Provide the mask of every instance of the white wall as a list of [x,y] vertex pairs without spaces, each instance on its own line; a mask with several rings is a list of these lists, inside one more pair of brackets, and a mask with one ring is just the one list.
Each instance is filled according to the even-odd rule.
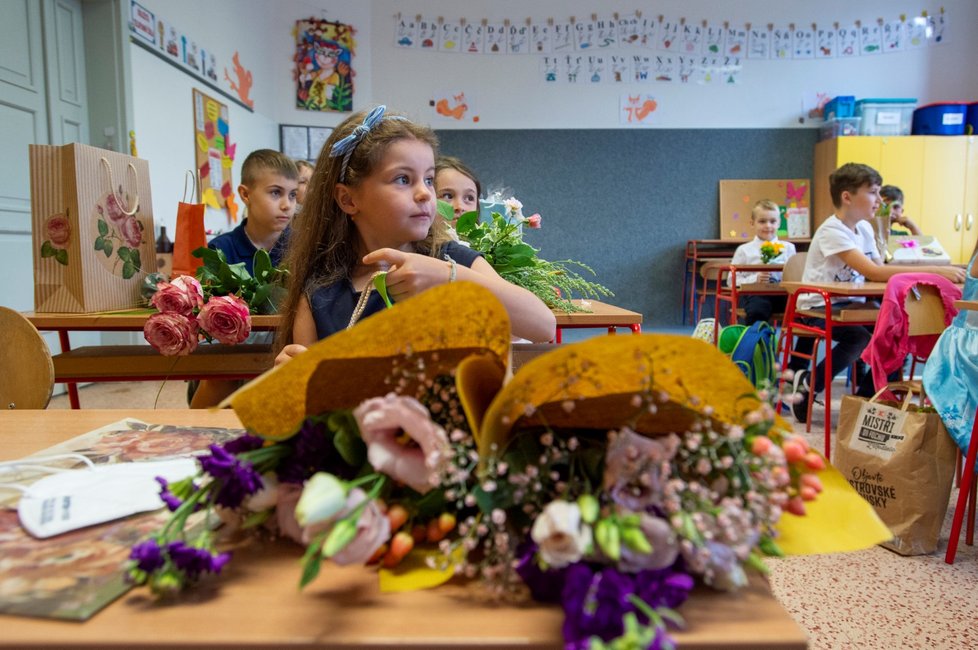
[[[643,91],[655,96],[658,103],[654,126],[665,128],[752,128],[811,127],[812,123],[799,124],[803,97],[821,92],[869,97],[914,97],[923,102],[978,99],[978,41],[972,32],[978,23],[978,3],[973,0],[942,0],[938,3],[916,0],[821,0],[814,2],[759,0],[720,2],[713,0],[600,1],[596,0],[497,0],[480,3],[462,3],[451,0],[416,0],[412,2],[373,0],[372,41],[374,100],[427,116],[437,128],[473,128],[473,124],[438,120],[427,106],[433,93],[461,90],[472,96],[472,107],[480,114],[479,128],[619,128],[618,107],[621,93]],[[902,12],[912,17],[925,8],[933,13],[945,7],[951,22],[948,43],[907,52],[841,59],[780,61],[743,60],[741,83],[734,86],[661,83],[544,84],[541,80],[539,55],[467,55],[394,48],[394,13],[472,22],[481,18],[522,22],[527,16],[538,22],[547,18],[587,20],[593,13],[609,19],[613,12],[686,17],[689,22],[774,24],[823,25],[896,19]]]

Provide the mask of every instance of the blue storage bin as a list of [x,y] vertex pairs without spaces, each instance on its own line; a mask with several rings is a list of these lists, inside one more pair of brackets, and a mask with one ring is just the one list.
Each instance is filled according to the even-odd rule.
[[964,103],[934,103],[916,109],[913,114],[912,135],[963,135],[965,131],[965,124],[968,105]]
[[826,120],[853,117],[855,108],[855,96],[837,96],[824,105],[823,110],[823,118]]
[[969,135],[978,134],[978,102],[976,102],[968,105],[966,116],[965,132]]

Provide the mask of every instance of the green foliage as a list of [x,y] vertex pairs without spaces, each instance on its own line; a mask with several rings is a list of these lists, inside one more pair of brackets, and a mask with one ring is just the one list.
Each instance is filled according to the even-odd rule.
[[614,295],[609,289],[598,283],[587,280],[574,267],[595,275],[594,271],[586,264],[572,260],[549,261],[538,257],[539,250],[524,242],[520,230],[521,220],[510,220],[498,213],[492,213],[490,223],[479,222],[477,211],[461,214],[455,226],[461,239],[483,254],[487,262],[505,279],[532,292],[549,307],[569,312],[587,311],[571,303],[571,299],[577,295],[583,298],[597,298]]
[[194,256],[203,260],[204,264],[198,268],[196,276],[204,292],[205,301],[212,297],[234,294],[243,299],[249,306],[251,312],[255,314],[274,314],[285,294],[284,279],[289,274],[287,270],[273,266],[268,252],[261,249],[257,251],[253,260],[254,277],[247,271],[245,263],[228,264],[223,251],[201,247],[192,252]]

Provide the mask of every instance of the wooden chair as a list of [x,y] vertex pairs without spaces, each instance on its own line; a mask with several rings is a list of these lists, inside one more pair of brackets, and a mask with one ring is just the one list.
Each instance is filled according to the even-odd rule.
[[703,316],[703,310],[704,304],[708,298],[712,299],[718,289],[721,279],[722,271],[729,266],[731,259],[716,259],[703,264],[700,269],[700,275],[702,279],[702,289],[698,293],[698,297],[696,306],[695,321],[698,322]]
[[47,407],[52,394],[55,376],[51,354],[43,338],[31,322],[19,312],[0,306],[0,332],[3,332],[4,341],[0,353],[0,407],[10,409],[43,409]]

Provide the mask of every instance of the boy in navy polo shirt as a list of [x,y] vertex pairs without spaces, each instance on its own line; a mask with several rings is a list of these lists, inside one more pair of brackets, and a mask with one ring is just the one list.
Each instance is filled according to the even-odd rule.
[[299,178],[299,172],[294,162],[285,155],[270,149],[260,149],[249,154],[242,167],[242,180],[237,192],[247,209],[244,221],[230,232],[222,234],[210,241],[209,248],[222,251],[230,264],[244,262],[249,273],[253,273],[253,258],[259,248],[269,251],[273,265],[279,266],[287,238],[287,229],[295,212]]

